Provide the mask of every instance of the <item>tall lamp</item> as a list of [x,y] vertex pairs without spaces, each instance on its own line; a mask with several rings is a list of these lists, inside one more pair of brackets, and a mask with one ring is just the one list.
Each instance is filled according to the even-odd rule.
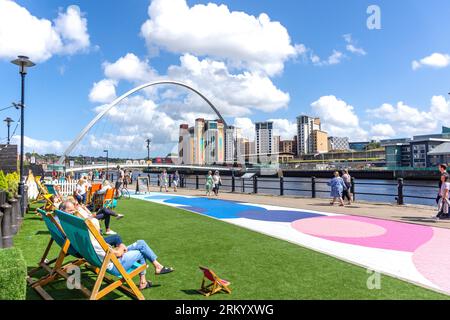
[[19,193],[22,197],[21,198],[21,206],[22,212],[25,212],[24,203],[25,205],[24,196],[24,170],[23,166],[24,160],[24,121],[25,93],[25,77],[27,73],[27,69],[36,65],[26,56],[18,56],[18,58],[10,62],[20,67],[19,68],[19,72],[21,76],[21,104],[20,102],[21,114],[20,120],[21,126],[21,136],[20,159],[20,172]]

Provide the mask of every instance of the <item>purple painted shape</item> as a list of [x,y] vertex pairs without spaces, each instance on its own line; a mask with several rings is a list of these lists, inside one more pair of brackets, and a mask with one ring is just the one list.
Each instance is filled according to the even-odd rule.
[[198,213],[205,213],[207,210],[204,208],[197,207],[193,206],[184,206],[180,207],[180,209],[184,209],[190,211],[192,211]]
[[287,210],[264,210],[258,209],[260,210],[247,210],[239,212],[238,215],[239,218],[245,218],[255,220],[275,222],[292,222],[300,219],[304,219],[323,216],[322,215],[313,213]]
[[[363,217],[355,216],[327,216],[310,219],[296,221],[292,223],[292,227],[300,232],[310,235],[329,240],[344,243],[368,247],[402,251],[413,252],[421,246],[429,241],[433,236],[433,231],[432,227],[420,225],[410,224],[400,222]],[[376,236],[360,237],[351,237],[329,236],[323,235],[323,224],[329,224],[331,229],[333,225],[333,221],[347,221],[352,222],[356,221],[371,224],[382,227],[387,231],[384,234]],[[355,224],[349,223],[348,235],[351,235]],[[314,220],[314,223],[308,226],[308,220]]]

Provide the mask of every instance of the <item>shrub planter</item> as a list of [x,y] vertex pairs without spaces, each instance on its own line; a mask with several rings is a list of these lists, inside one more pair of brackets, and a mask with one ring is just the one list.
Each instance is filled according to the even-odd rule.
[[26,283],[27,269],[25,260],[20,249],[16,248],[10,248],[6,249],[0,249],[0,300],[26,300]]
[[3,213],[3,217],[1,225],[2,241],[2,247],[4,248],[8,248],[13,246],[13,240],[12,219],[12,206],[5,202],[0,208]]
[[18,231],[18,224],[17,224],[19,212],[19,206],[18,208],[19,203],[18,203],[17,199],[13,198],[11,199],[8,200],[8,201],[12,208],[11,209],[11,224],[12,234],[15,235]]

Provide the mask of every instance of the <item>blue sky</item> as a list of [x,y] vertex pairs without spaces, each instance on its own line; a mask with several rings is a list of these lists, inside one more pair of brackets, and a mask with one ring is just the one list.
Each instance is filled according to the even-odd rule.
[[[334,135],[347,135],[353,140],[410,136],[414,134],[439,132],[441,124],[450,123],[449,85],[450,65],[450,2],[443,0],[376,1],[354,0],[343,1],[321,0],[316,1],[280,0],[211,1],[153,0],[154,12],[149,14],[150,1],[16,1],[0,0],[0,106],[4,108],[20,98],[20,79],[16,67],[9,63],[12,57],[23,52],[39,63],[27,75],[26,106],[26,149],[41,152],[60,152],[96,114],[104,104],[135,86],[151,80],[166,78],[190,82],[212,100],[225,115],[228,123],[236,123],[250,136],[254,121],[275,119],[275,126],[284,139],[295,134],[295,117],[303,113],[322,117],[323,129]],[[84,141],[86,148],[75,152],[93,152],[109,142],[119,147],[117,153],[124,152],[124,145],[139,153],[145,150],[144,136],[153,136],[155,153],[163,153],[175,146],[178,124],[209,113],[199,100],[183,91],[163,86],[159,91],[146,92],[120,107],[116,114],[104,120],[115,125],[100,124],[91,138]],[[367,29],[367,6],[377,4],[381,11],[381,30]],[[131,62],[145,70],[142,75],[127,74]],[[17,119],[17,111],[10,109],[0,115]],[[139,124],[134,130],[122,128],[133,123]],[[130,116],[132,112],[143,115],[137,120]],[[145,23],[152,27],[144,33],[141,29]],[[1,129],[0,140],[6,136],[6,130]],[[105,86],[94,87],[104,80]],[[264,12],[270,20],[260,16]],[[239,24],[239,29],[229,25]]]

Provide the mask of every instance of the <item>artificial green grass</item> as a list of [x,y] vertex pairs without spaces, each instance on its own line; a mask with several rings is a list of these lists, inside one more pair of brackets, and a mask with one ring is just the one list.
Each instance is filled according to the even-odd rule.
[[7,249],[0,249],[0,300],[22,300],[26,298],[26,264],[24,258],[20,249],[16,248],[9,248]]
[[[365,269],[308,249],[211,218],[172,207],[133,199],[120,201],[116,211],[126,215],[122,220],[112,220],[111,227],[120,234],[127,245],[141,238],[146,241],[158,256],[158,260],[165,265],[175,267],[175,272],[166,275],[156,276],[151,265],[148,270],[147,278],[153,281],[155,287],[143,291],[146,299],[194,299],[199,300],[234,299],[449,299],[446,296],[385,275],[381,275],[381,290],[371,290],[367,288],[368,273]],[[43,222],[33,214],[28,213],[21,231],[14,239],[16,246],[22,249],[29,269],[33,268],[39,260],[49,239],[49,235]],[[219,276],[231,281],[232,294],[219,294],[206,298],[196,292],[200,286],[202,275],[198,268],[199,265],[211,267]],[[46,287],[47,291],[56,299],[85,299],[79,291],[66,289],[65,281],[61,280]],[[91,289],[95,280],[89,272],[83,272],[83,284]],[[130,299],[118,290],[104,297],[108,299]],[[39,296],[31,289],[27,290],[27,299],[39,299]],[[51,252],[54,257],[57,253],[54,247]]]

